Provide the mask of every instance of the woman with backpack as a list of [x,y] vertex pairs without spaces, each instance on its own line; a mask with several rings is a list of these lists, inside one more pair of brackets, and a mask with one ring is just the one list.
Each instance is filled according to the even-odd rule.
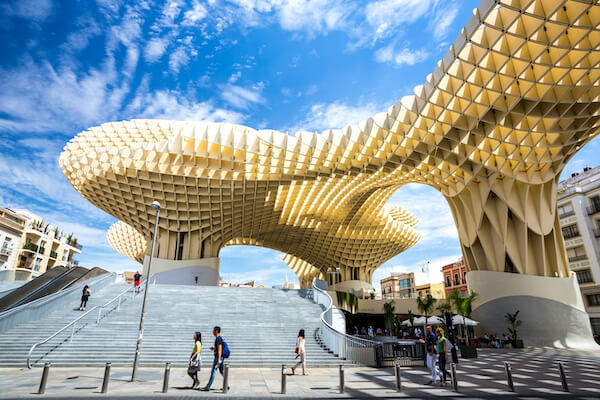
[[190,357],[188,369],[187,373],[193,380],[193,385],[189,388],[193,389],[200,385],[200,382],[198,378],[198,373],[201,368],[201,359],[200,354],[202,346],[201,339],[201,332],[195,332],[194,337],[194,345],[192,353]]
[[300,357],[300,361],[292,368],[292,374],[295,374],[295,369],[302,365],[302,371],[303,375],[307,375],[305,366],[306,362],[305,353],[305,333],[304,329],[300,329],[297,339],[296,347],[295,351],[298,357]]
[[89,286],[87,285],[85,285],[83,289],[80,306],[79,309],[81,311],[85,311],[85,308],[87,304],[87,302],[91,294],[91,290]]

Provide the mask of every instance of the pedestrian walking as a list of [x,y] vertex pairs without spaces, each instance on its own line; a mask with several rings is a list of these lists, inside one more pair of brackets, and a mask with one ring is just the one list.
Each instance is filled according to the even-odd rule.
[[[206,386],[201,389],[203,391],[209,391],[212,384],[214,380],[217,370],[223,375],[223,364],[224,358],[228,358],[230,354],[227,344],[221,336],[221,329],[218,325],[213,328],[213,334],[215,338],[214,346],[210,349],[214,351],[214,358],[211,371],[211,374]],[[228,384],[228,391],[230,387]]]
[[427,325],[426,330],[425,339],[420,339],[419,341],[425,344],[427,353],[426,360],[427,366],[431,372],[431,380],[425,384],[427,385],[435,384],[436,376],[442,376],[441,372],[436,368],[436,350],[437,340],[436,336],[433,332],[431,326]]
[[297,339],[296,347],[295,352],[296,350],[297,357],[300,357],[300,361],[292,368],[292,374],[295,374],[295,369],[302,365],[302,375],[310,375],[306,371],[305,345],[305,329],[300,329]]
[[85,285],[83,289],[82,294],[81,301],[79,309],[81,311],[85,311],[85,308],[87,304],[87,302],[91,294],[91,290],[89,286],[87,285]]
[[450,349],[448,345],[449,343],[445,337],[443,329],[439,326],[436,331],[437,337],[437,348],[439,369],[442,373],[442,381],[441,386],[447,386],[446,377],[450,375],[446,368],[446,363]]
[[136,272],[134,275],[134,285],[136,293],[139,293],[140,291],[140,283],[142,275],[141,275],[140,271],[136,271]]
[[200,385],[200,382],[198,378],[198,373],[201,368],[201,357],[200,355],[202,346],[201,339],[201,332],[195,332],[193,339],[194,339],[194,345],[192,353],[190,357],[187,373],[193,380],[192,386],[189,388],[193,389]]

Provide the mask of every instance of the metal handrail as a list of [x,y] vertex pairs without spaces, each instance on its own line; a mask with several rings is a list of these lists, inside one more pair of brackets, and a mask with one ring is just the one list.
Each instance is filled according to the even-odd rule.
[[[333,301],[330,295],[324,290],[316,286],[316,282],[313,282],[313,301],[326,307],[320,317],[321,322],[320,333],[320,338],[325,347],[339,357],[361,365],[376,365],[376,348],[381,345],[381,342],[371,340],[352,336],[337,330],[332,326],[331,322],[327,321],[327,316],[332,320]],[[325,302],[320,302],[318,298],[319,294],[324,296]]]
[[67,329],[67,328],[72,327],[71,336],[70,334],[69,340],[72,340],[72,338],[75,334],[75,325],[78,321],[82,319],[95,310],[98,309],[98,316],[96,320],[96,324],[98,324],[102,318],[101,317],[101,310],[118,299],[119,301],[117,308],[120,308],[121,302],[121,298],[130,291],[134,291],[136,287],[130,287],[125,290],[112,299],[106,303],[94,307],[66,325],[45,339],[32,345],[28,353],[27,360],[27,368],[30,369],[32,368],[31,362],[30,362],[32,354],[35,348],[46,343]]

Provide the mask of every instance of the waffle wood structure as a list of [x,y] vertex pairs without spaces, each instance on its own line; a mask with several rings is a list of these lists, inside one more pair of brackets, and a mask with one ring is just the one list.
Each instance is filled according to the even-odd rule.
[[[92,203],[128,224],[110,229],[123,232],[132,228],[147,241],[153,226],[152,200],[162,202],[159,243],[156,253],[159,271],[174,271],[200,267],[217,272],[219,248],[234,244],[250,244],[280,249],[305,286],[315,277],[325,278],[328,267],[340,267],[342,281],[370,281],[374,268],[418,241],[414,217],[406,211],[384,205],[393,192],[405,184],[418,182],[438,189],[448,201],[457,226],[471,288],[481,293],[475,309],[485,324],[488,307],[530,308],[527,298],[539,299],[538,313],[532,312],[533,321],[559,308],[577,321],[572,324],[587,336],[589,326],[574,279],[570,275],[556,210],[556,194],[559,175],[568,160],[598,132],[600,99],[600,6],[595,1],[508,0],[482,2],[426,82],[391,108],[355,126],[319,133],[299,132],[294,136],[228,124],[143,120],[107,123],[81,133],[68,143],[58,163],[76,189]],[[140,262],[138,235],[114,234],[111,245]]]

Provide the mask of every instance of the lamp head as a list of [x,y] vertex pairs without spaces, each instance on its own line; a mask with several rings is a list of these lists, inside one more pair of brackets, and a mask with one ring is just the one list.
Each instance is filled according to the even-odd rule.
[[160,203],[157,201],[153,201],[151,205],[151,207],[155,210],[159,210],[160,208]]

